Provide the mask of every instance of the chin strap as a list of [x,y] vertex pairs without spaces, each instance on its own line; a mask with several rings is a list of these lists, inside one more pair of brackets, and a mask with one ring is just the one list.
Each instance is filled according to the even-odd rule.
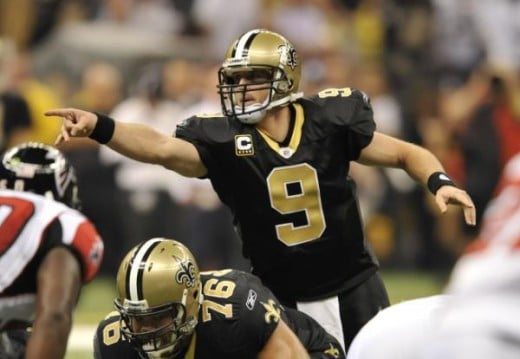
[[302,97],[303,97],[304,92],[300,92],[292,94],[291,94],[285,97],[275,101],[272,101],[264,110],[268,110],[281,105],[288,103],[294,102],[298,99]]
[[[300,92],[292,94],[285,97],[275,101],[272,101],[269,105],[262,109],[263,104],[254,104],[248,107],[244,110],[251,111],[250,113],[236,115],[237,119],[243,123],[248,124],[256,124],[266,115],[267,111],[273,108],[286,104],[294,102],[299,98],[303,97],[304,92]],[[255,111],[254,107],[259,107],[259,109]]]

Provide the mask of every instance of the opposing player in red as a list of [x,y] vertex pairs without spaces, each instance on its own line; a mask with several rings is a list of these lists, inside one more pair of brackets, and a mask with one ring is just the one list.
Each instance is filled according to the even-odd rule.
[[346,359],[485,359],[490,358],[511,359],[520,358],[520,323],[517,319],[520,315],[520,295],[518,283],[520,283],[520,154],[516,154],[505,166],[495,196],[485,209],[481,230],[477,239],[469,244],[464,253],[457,261],[444,294],[410,300],[393,305],[381,311],[360,330],[349,349]]
[[64,357],[72,324],[72,315],[79,296],[82,284],[92,280],[98,271],[103,255],[103,242],[93,224],[79,211],[80,204],[75,172],[60,151],[53,147],[31,141],[12,148],[4,153],[0,165],[0,358],[26,358],[51,359]]
[[494,197],[486,207],[482,221],[482,227],[478,238],[468,246],[464,254],[457,262],[452,272],[446,291],[452,298],[438,319],[437,330],[424,358],[432,359],[441,357],[445,359],[470,359],[492,358],[511,359],[520,357],[520,323],[517,319],[520,314],[520,293],[518,284],[520,283],[520,153],[508,160],[503,172]]

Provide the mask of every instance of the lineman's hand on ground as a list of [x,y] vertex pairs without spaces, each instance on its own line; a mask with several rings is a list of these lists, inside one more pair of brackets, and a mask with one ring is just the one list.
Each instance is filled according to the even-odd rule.
[[44,113],[47,116],[57,116],[62,118],[62,125],[60,133],[56,139],[55,144],[56,145],[62,142],[67,141],[72,137],[87,137],[91,134],[97,123],[97,115],[93,113],[73,108],[66,108],[64,109],[53,109],[49,110]]

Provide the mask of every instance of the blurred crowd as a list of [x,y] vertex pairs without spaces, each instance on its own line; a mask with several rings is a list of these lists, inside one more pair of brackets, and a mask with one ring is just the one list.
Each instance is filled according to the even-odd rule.
[[[0,150],[30,139],[52,144],[59,131],[60,122],[43,118],[44,109],[72,106],[107,114],[124,121],[145,122],[164,132],[174,133],[177,123],[193,114],[220,112],[220,101],[216,92],[217,70],[229,43],[248,29],[263,27],[282,33],[292,41],[303,60],[302,88],[307,95],[328,87],[356,87],[370,95],[379,131],[428,147],[442,161],[450,176],[469,193],[477,206],[478,222],[485,206],[494,195],[503,166],[520,148],[520,1],[498,0],[91,0],[0,0]],[[232,219],[206,180],[184,178],[162,168],[132,161],[92,141],[79,139],[61,147],[77,170],[84,212],[96,225],[106,242],[102,274],[114,275],[123,254],[142,239],[157,236],[186,239],[203,269],[226,267],[246,269],[249,263],[241,257],[239,241],[232,228]],[[367,235],[383,267],[448,271],[464,246],[475,237],[480,227],[467,227],[456,207],[440,217],[430,194],[400,171],[359,166],[352,166],[351,175],[357,182]]]

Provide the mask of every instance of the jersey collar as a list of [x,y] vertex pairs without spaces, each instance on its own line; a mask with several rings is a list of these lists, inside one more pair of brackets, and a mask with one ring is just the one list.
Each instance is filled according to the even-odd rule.
[[303,109],[301,105],[297,103],[292,103],[291,106],[293,106],[295,110],[295,122],[291,138],[287,147],[281,147],[279,143],[274,140],[261,130],[257,128],[257,130],[266,142],[270,148],[284,158],[290,158],[296,151],[300,143],[302,135],[302,129],[304,121],[304,116]]

